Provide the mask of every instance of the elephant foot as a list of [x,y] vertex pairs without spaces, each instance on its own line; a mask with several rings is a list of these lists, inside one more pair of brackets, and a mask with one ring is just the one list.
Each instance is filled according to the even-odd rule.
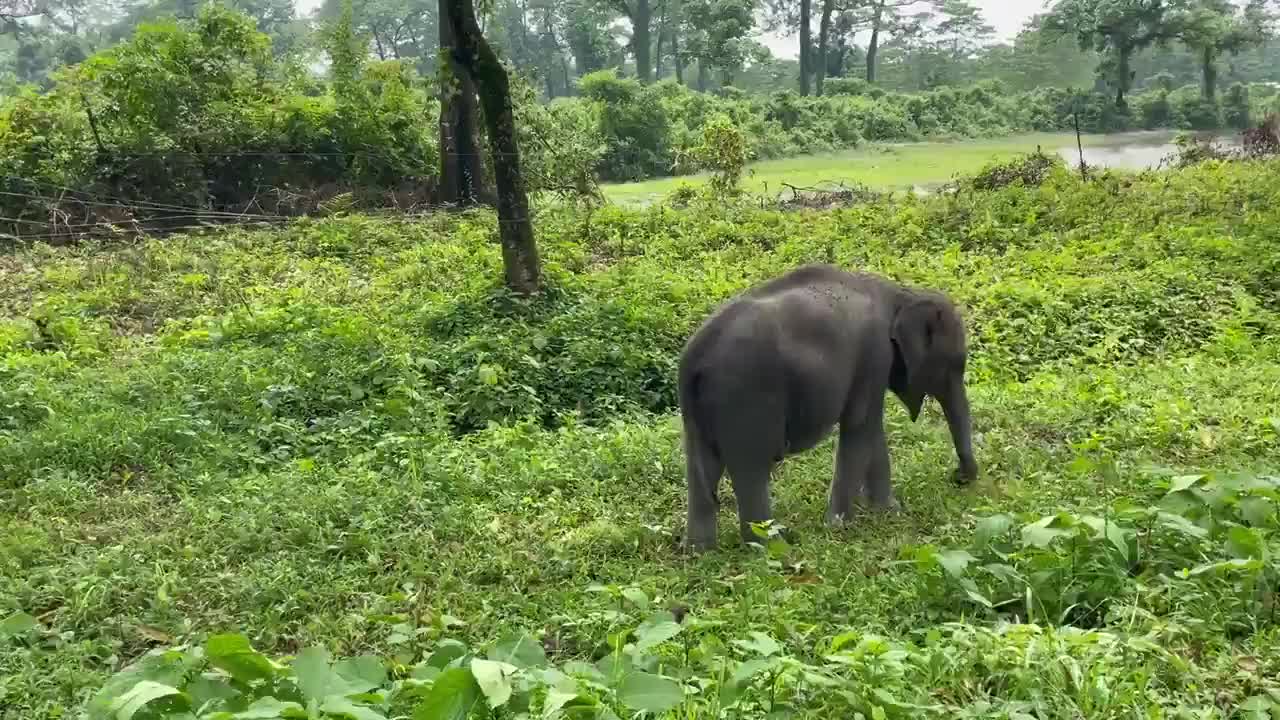
[[692,527],[688,529],[681,545],[684,550],[690,554],[699,554],[713,550],[717,545],[717,534],[714,527]]
[[826,516],[826,523],[829,528],[833,530],[841,530],[848,526],[850,522],[848,513],[840,512],[828,512]]
[[952,473],[952,482],[958,486],[966,486],[971,484],[976,481],[978,474],[978,469],[976,463],[971,459],[966,461],[962,460],[958,467]]
[[681,544],[681,550],[687,554],[694,555],[699,555],[714,550],[718,544],[715,537],[708,539],[695,539],[686,537]]
[[870,504],[871,511],[885,513],[895,513],[905,511],[905,505],[895,496],[891,495],[886,499],[872,500]]

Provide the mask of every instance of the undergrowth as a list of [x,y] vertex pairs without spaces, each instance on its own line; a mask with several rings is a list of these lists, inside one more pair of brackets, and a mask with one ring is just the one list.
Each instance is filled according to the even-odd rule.
[[[846,209],[792,212],[692,199],[688,208],[549,210],[537,219],[549,291],[530,301],[503,292],[493,216],[483,212],[399,222],[355,216],[300,221],[277,231],[224,230],[121,245],[14,251],[0,261],[0,718],[190,716],[204,718],[532,716],[784,717],[1261,718],[1280,713],[1276,626],[1280,331],[1280,164],[1210,161],[1162,174],[1093,173],[1086,183],[1058,164],[992,191],[971,187],[929,198],[874,199]],[[953,456],[936,407],[914,425],[895,404],[887,414],[896,483],[907,510],[832,532],[820,522],[832,444],[785,462],[776,474],[776,518],[794,532],[768,528],[760,548],[689,557],[675,552],[684,517],[683,469],[673,385],[679,347],[705,314],[736,291],[797,264],[825,260],[948,291],[962,306],[971,331],[971,398],[983,483],[964,491],[943,484]]]

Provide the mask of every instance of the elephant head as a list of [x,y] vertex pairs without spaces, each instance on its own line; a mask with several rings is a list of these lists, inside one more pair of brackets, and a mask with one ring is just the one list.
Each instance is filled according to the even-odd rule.
[[905,405],[913,422],[917,420],[924,401],[929,396],[935,397],[943,409],[959,461],[959,467],[955,480],[965,484],[976,478],[977,468],[971,445],[971,418],[964,381],[967,353],[964,323],[955,307],[944,295],[930,292],[914,292],[908,294],[898,306],[892,320],[891,338],[894,348],[894,365],[889,387]]

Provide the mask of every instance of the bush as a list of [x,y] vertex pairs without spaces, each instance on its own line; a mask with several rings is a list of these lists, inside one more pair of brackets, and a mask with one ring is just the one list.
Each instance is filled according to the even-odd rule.
[[[172,224],[189,225],[203,213],[291,214],[314,211],[323,200],[348,191],[367,204],[383,204],[383,194],[407,185],[428,189],[438,169],[435,130],[420,120],[435,104],[417,83],[410,68],[398,62],[355,64],[329,94],[317,97],[293,93],[282,67],[271,57],[269,42],[246,16],[210,4],[190,23],[165,22],[141,25],[135,37],[58,74],[52,89],[38,99],[28,92],[0,106],[0,184],[8,194],[0,203],[4,216],[41,224],[61,212],[103,223],[168,216]],[[102,205],[101,196],[126,205]],[[92,126],[83,106],[96,111]]]
[[1216,101],[1206,100],[1196,86],[1186,86],[1170,94],[1170,101],[1182,128],[1201,131],[1218,129],[1223,127],[1223,118],[1221,109]]
[[1168,92],[1164,88],[1144,94],[1138,99],[1137,104],[1142,126],[1145,130],[1152,130],[1160,128],[1178,127],[1181,123],[1170,101]]
[[[537,221],[548,288],[529,300],[503,291],[493,212],[438,213],[406,221],[352,214],[267,229],[231,228],[102,247],[20,249],[0,259],[0,710],[19,719],[90,713],[154,718],[169,713],[408,717],[448,699],[477,698],[474,715],[542,713],[550,702],[668,718],[721,715],[891,718],[1156,716],[1173,706],[1203,717],[1244,706],[1265,711],[1280,657],[1272,608],[1277,566],[1276,482],[1256,473],[1202,473],[1196,468],[1270,469],[1280,437],[1280,246],[1280,164],[1215,162],[1157,174],[1097,173],[1086,182],[1064,168],[1030,165],[1038,182],[898,199],[871,197],[842,210],[778,212],[747,203],[699,202],[688,209],[556,208]],[[763,528],[762,549],[728,547],[708,558],[673,560],[686,502],[674,386],[680,349],[694,328],[727,297],[797,265],[823,258],[951,294],[970,327],[969,384],[983,483],[960,494],[941,488],[955,454],[936,403],[914,424],[892,398],[885,409],[896,484],[909,511],[837,534],[822,520],[834,438],[776,468],[777,522]]]
[[1234,83],[1227,89],[1222,102],[1223,119],[1228,127],[1241,130],[1252,126],[1250,87],[1241,83]]
[[[112,235],[135,222],[174,229],[210,220],[317,213],[352,207],[418,206],[430,201],[439,164],[435,118],[439,114],[434,89],[405,62],[369,62],[348,19],[339,18],[322,35],[333,64],[327,82],[311,80],[292,62],[278,60],[250,17],[213,5],[192,21],[143,24],[131,39],[56,74],[47,93],[25,88],[0,104],[1,217],[8,218],[14,234],[66,238],[77,234]],[[854,78],[830,78],[824,97],[802,97],[790,90],[761,97],[730,88],[715,94],[697,92],[669,80],[646,86],[608,69],[579,78],[581,97],[540,104],[533,89],[516,77],[515,100],[530,189],[597,201],[596,180],[621,181],[694,172],[699,164],[691,161],[712,118],[725,118],[741,134],[749,157],[772,158],[853,148],[862,144],[1072,129],[1077,112],[1083,132],[1110,132],[1132,128],[1247,126],[1250,115],[1261,116],[1276,96],[1266,86],[1228,88],[1222,109],[1202,102],[1192,88],[1169,92],[1162,81],[1131,97],[1133,110],[1118,110],[1109,95],[1048,87],[1017,94],[995,82],[909,94],[889,92]]]
[[579,79],[579,88],[583,98],[599,104],[600,130],[609,146],[600,168],[601,176],[607,180],[635,180],[668,173],[671,162],[669,139],[670,120],[664,104],[659,101],[660,90],[644,86],[632,78],[618,78],[611,68],[586,75]]
[[836,78],[824,78],[823,93],[830,96],[854,96],[867,94],[871,86],[862,78],[838,77]]

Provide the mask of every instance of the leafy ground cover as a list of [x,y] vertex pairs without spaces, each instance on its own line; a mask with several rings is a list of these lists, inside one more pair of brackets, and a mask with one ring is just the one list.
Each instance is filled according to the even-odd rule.
[[[11,252],[0,261],[0,718],[66,717],[86,705],[92,717],[566,717],[733,717],[1268,718],[1280,711],[1280,636],[1276,628],[1280,420],[1280,163],[1209,163],[1158,175],[1101,174],[1084,183],[1059,166],[1041,183],[793,214],[729,204],[543,212],[538,223],[550,288],[539,300],[519,301],[502,292],[493,217],[485,213],[396,221],[356,216],[301,221],[279,230],[230,229],[121,246]],[[788,544],[770,527],[759,550],[734,545],[725,521],[721,551],[696,558],[676,553],[684,501],[673,373],[680,345],[708,310],[739,289],[801,262],[828,260],[947,290],[963,305],[972,330],[972,404],[983,482],[966,491],[945,484],[952,451],[935,406],[915,425],[894,405],[888,415],[896,485],[908,510],[831,532],[821,522],[831,443],[782,465],[774,487],[778,520],[796,532]]]

